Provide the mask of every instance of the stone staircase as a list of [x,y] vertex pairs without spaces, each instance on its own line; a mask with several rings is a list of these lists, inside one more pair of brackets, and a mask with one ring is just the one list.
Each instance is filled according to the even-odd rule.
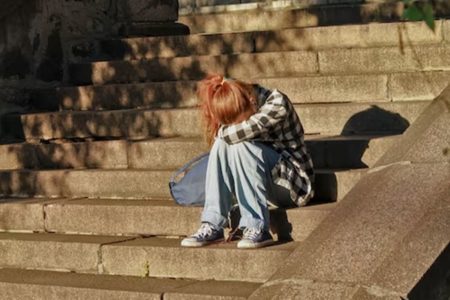
[[[212,15],[207,8],[180,17],[180,22],[191,27],[192,35],[155,37],[139,36],[95,41],[97,54],[89,59],[74,58],[69,70],[70,86],[35,92],[34,112],[20,115],[9,115],[6,121],[16,142],[0,145],[0,293],[1,299],[56,299],[67,298],[90,299],[211,299],[245,299],[273,274],[293,249],[305,240],[354,185],[448,83],[450,71],[450,21],[438,21],[435,35],[423,23],[380,23],[322,27],[300,18],[299,23],[292,21],[306,12],[300,8],[269,10],[270,17],[253,10],[232,12],[229,6]],[[282,90],[293,101],[306,130],[306,138],[317,172],[316,198],[308,206],[289,210],[271,210],[271,228],[280,243],[272,247],[250,251],[238,250],[233,243],[215,245],[199,249],[180,248],[180,239],[198,229],[201,207],[177,207],[170,198],[167,182],[173,171],[194,156],[207,150],[203,141],[195,93],[195,82],[209,72],[218,72]],[[137,28],[135,34],[145,33],[145,24]]]

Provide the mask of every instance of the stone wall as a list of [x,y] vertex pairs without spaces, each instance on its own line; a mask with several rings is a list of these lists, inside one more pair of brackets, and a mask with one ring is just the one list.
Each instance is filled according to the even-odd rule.
[[56,86],[66,81],[66,71],[68,59],[87,56],[94,51],[92,43],[86,42],[93,38],[115,36],[127,31],[126,28],[136,22],[154,22],[158,23],[175,22],[178,17],[178,0],[1,0],[0,5],[0,115],[10,112],[19,112],[28,108],[30,90],[35,88]]

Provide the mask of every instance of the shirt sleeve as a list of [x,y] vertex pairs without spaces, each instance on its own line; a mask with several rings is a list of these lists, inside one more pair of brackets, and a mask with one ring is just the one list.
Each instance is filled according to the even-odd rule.
[[248,140],[260,138],[263,133],[269,132],[275,128],[277,124],[285,120],[287,113],[285,96],[276,90],[274,90],[268,97],[265,102],[256,113],[252,115],[249,119],[237,124],[225,125],[221,126],[218,132],[218,138],[222,139],[229,144],[233,144]]

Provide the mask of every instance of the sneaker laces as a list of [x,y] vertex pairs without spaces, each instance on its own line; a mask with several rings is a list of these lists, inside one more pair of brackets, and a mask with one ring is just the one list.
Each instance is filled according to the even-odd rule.
[[246,228],[244,231],[243,235],[243,239],[254,240],[256,239],[261,232],[261,230],[256,228]]
[[198,230],[193,236],[194,237],[199,238],[203,238],[212,235],[213,231],[213,230],[212,226],[208,223],[202,223],[201,227]]

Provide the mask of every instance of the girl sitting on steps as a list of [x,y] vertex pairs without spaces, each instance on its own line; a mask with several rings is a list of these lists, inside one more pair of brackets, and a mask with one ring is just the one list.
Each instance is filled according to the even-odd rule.
[[312,161],[304,143],[304,130],[291,102],[286,96],[277,90],[268,90],[257,85],[253,85],[237,80],[225,78],[220,75],[210,75],[198,83],[198,93],[206,126],[206,137],[211,147],[206,177],[205,204],[201,218],[202,224],[196,233],[182,240],[181,245],[187,247],[198,247],[224,240],[224,228],[228,222],[228,214],[232,207],[232,198],[237,200],[241,216],[239,228],[243,229],[243,237],[237,244],[237,248],[256,248],[273,244],[273,239],[269,231],[269,214],[268,205],[285,208],[305,205],[313,195],[313,185],[314,177]]

